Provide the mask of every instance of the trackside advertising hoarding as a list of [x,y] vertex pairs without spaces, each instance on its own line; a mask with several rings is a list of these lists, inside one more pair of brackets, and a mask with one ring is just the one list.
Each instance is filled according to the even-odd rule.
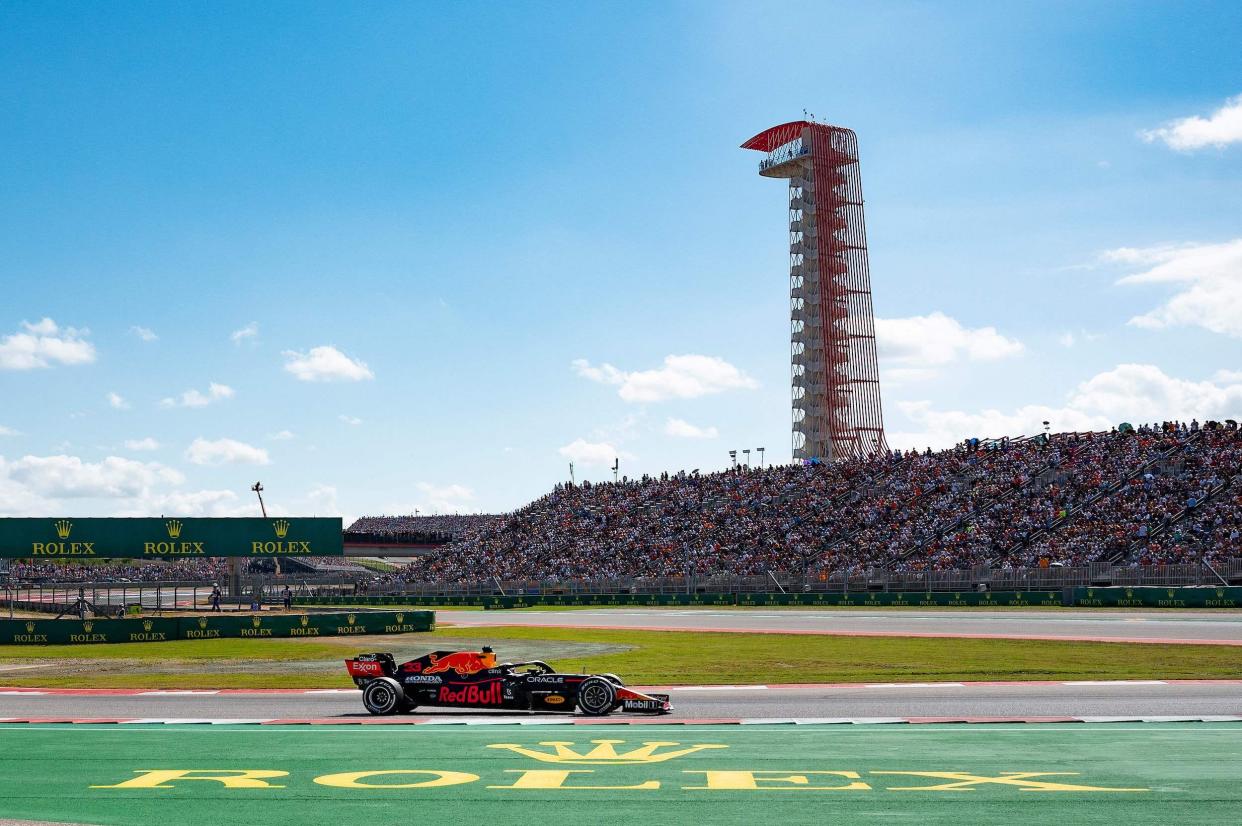
[[0,619],[0,645],[14,644],[25,645],[147,642],[179,640],[257,638],[292,638],[412,633],[435,630],[435,613],[430,611],[360,612],[230,616],[226,614],[117,620],[111,619]]
[[343,556],[342,521],[339,517],[223,518],[61,518],[0,518],[0,557],[42,559],[142,558],[151,559],[175,559],[193,557]]

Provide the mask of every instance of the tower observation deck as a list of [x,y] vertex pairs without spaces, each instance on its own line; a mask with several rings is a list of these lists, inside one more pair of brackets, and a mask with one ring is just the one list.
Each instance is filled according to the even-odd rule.
[[887,449],[884,433],[856,133],[848,129],[806,121],[796,121],[769,128],[741,145],[766,153],[758,168],[760,176],[789,179],[792,419],[794,458],[832,461],[868,457]]

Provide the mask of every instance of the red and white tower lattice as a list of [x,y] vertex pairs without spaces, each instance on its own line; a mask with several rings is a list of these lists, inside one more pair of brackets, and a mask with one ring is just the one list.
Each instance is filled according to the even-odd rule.
[[829,461],[868,457],[887,450],[884,433],[856,133],[848,129],[803,120],[772,127],[745,142],[742,147],[767,153],[758,170],[763,177],[789,178],[790,273],[792,368],[793,452],[794,459],[818,458]]

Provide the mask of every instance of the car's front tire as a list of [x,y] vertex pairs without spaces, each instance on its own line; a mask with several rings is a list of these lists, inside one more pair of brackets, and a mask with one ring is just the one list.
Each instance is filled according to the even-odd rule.
[[372,715],[388,715],[395,714],[402,710],[405,701],[403,689],[396,680],[386,677],[381,677],[369,681],[363,691],[363,700],[364,706]]
[[578,708],[585,714],[591,716],[603,716],[609,714],[613,709],[616,703],[616,687],[612,682],[602,677],[592,676],[583,681],[579,687],[577,702]]

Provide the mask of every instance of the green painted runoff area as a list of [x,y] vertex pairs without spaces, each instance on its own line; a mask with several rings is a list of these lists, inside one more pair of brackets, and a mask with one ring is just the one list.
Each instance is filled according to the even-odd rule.
[[[0,726],[0,818],[137,826],[181,823],[314,826],[318,824],[415,822],[722,823],[895,823],[1235,823],[1242,804],[1242,724],[1117,724],[794,726],[351,726],[287,727],[199,725],[155,726]],[[236,788],[198,777],[227,777]]]

